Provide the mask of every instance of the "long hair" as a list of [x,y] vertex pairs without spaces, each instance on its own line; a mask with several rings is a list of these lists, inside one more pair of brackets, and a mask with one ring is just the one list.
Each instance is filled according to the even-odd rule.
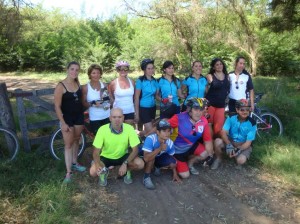
[[214,67],[217,62],[221,62],[223,64],[223,68],[222,72],[227,76],[228,74],[227,70],[226,65],[220,58],[215,58],[211,61],[210,66],[209,74],[213,75],[215,72],[215,71]]
[[[67,68],[68,70],[71,66],[72,65],[78,65],[80,70],[80,64],[79,63],[75,61],[72,61],[67,64]],[[78,84],[79,82],[78,78],[75,78],[75,80]]]
[[[164,68],[165,69],[171,66],[174,66],[174,63],[171,61],[166,61],[163,63],[162,70],[163,74],[165,74]],[[178,89],[178,85],[176,76],[173,74],[172,76],[172,80],[175,84]],[[162,76],[163,78],[163,75]]]

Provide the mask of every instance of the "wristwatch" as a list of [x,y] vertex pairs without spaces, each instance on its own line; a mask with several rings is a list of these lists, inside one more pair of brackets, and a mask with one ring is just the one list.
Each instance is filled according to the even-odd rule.
[[123,163],[127,165],[128,165],[128,160],[125,160]]

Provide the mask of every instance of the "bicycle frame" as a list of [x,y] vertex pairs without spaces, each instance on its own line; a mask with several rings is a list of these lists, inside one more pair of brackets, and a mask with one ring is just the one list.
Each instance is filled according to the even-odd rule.
[[264,130],[271,129],[272,127],[272,125],[268,123],[264,120],[257,114],[253,112],[251,112],[250,117],[254,118],[255,119],[257,123],[262,123],[266,125],[265,127],[257,128],[259,130]]

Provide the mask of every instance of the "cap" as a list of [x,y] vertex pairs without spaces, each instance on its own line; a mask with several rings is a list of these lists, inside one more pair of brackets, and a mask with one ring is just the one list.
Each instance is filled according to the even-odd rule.
[[170,123],[166,120],[163,119],[159,121],[156,126],[157,130],[162,130],[171,129],[171,127]]

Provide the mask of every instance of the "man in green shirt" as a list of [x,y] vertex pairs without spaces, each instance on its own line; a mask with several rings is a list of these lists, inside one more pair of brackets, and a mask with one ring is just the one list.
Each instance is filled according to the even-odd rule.
[[[140,170],[144,168],[144,163],[142,159],[138,157],[138,145],[140,141],[135,131],[131,125],[124,123],[124,116],[121,108],[113,108],[110,113],[110,124],[102,125],[98,130],[93,143],[94,149],[93,154],[93,158],[94,162],[90,169],[90,175],[94,177],[99,176],[99,186],[107,186],[107,178],[109,171],[108,167],[120,166],[118,174],[121,176],[124,176],[124,181],[127,185],[132,183],[131,170]],[[130,146],[132,150],[129,154],[128,149]]]

